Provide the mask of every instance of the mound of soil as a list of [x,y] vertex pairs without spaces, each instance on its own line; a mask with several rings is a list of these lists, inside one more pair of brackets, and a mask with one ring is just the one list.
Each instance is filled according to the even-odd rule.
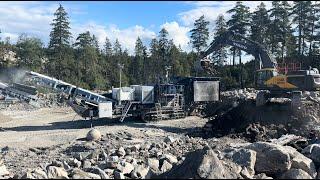
[[[303,136],[308,136],[311,130],[319,130],[320,124],[320,105],[316,103],[306,102],[298,109],[292,109],[289,101],[280,103],[274,102],[270,102],[263,106],[256,107],[255,100],[251,99],[250,100],[240,101],[233,104],[227,104],[216,106],[217,109],[210,107],[210,110],[219,115],[209,117],[210,120],[205,127],[209,127],[210,135],[217,137],[229,135],[235,135],[249,137],[253,134],[260,136],[260,140],[264,140],[272,138],[278,138],[282,135],[288,133]],[[210,112],[209,115],[213,115]]]

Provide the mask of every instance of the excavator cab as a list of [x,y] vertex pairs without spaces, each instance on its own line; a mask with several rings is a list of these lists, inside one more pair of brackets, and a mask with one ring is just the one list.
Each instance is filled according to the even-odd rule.
[[274,77],[279,75],[277,71],[276,70],[276,69],[271,68],[267,68],[265,69],[261,69],[256,71],[256,80],[255,84],[258,89],[263,88],[269,86],[265,83],[269,80]]

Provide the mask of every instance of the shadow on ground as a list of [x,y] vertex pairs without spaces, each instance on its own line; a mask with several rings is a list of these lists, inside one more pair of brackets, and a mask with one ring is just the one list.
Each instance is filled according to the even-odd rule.
[[159,124],[153,123],[146,123],[138,119],[132,118],[127,118],[125,122],[120,123],[117,119],[99,119],[91,121],[90,120],[74,120],[72,121],[54,122],[47,125],[39,126],[21,126],[6,128],[2,128],[2,131],[40,131],[53,130],[74,129],[82,129],[91,128],[91,123],[92,121],[92,127],[107,126],[124,126],[131,127],[139,129],[144,129],[148,128],[155,129],[160,129],[167,132],[178,133],[189,133],[195,131],[193,130],[198,130],[201,128],[184,128],[165,126]]

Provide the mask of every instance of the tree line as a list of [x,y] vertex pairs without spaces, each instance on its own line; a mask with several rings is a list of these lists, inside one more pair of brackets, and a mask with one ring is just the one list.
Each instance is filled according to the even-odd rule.
[[[61,4],[55,12],[51,30],[49,43],[46,47],[40,39],[22,34],[15,44],[11,44],[9,39],[0,40],[0,67],[2,71],[11,67],[24,68],[49,75],[84,88],[108,90],[113,86],[119,86],[119,80],[120,67],[122,74],[121,81],[124,86],[132,84],[150,84],[163,81],[166,73],[166,67],[171,67],[169,71],[171,76],[210,76],[203,72],[198,72],[195,65],[199,55],[209,44],[209,39],[213,39],[226,31],[231,30],[262,44],[269,50],[279,63],[288,62],[299,62],[306,68],[311,65],[320,69],[319,59],[320,55],[320,3],[309,1],[294,1],[292,6],[286,1],[272,1],[272,7],[268,10],[263,2],[255,8],[253,12],[239,0],[234,7],[226,12],[232,16],[227,21],[223,14],[219,15],[215,22],[208,22],[204,15],[194,21],[194,26],[190,33],[191,44],[194,49],[190,52],[183,51],[180,46],[175,45],[168,35],[168,31],[163,27],[156,38],[152,39],[148,48],[138,36],[133,55],[129,55],[128,50],[122,47],[117,38],[113,44],[107,36],[104,45],[100,47],[96,36],[88,31],[78,34],[75,43],[71,44],[70,20],[67,13]],[[233,47],[224,47],[210,56],[222,79],[222,83],[225,88],[252,86],[253,82],[254,61],[243,63],[241,59],[243,52]],[[10,62],[6,56],[8,50],[16,53],[17,62]],[[213,31],[208,30],[211,23],[214,27]]]

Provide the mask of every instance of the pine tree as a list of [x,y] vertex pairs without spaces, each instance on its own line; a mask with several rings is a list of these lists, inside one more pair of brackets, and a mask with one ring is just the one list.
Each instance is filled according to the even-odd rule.
[[262,1],[261,3],[253,13],[251,19],[251,40],[258,42],[261,44],[267,44],[268,42],[267,36],[268,28],[271,22],[265,5]]
[[162,69],[163,68],[167,65],[168,65],[169,60],[168,59],[169,48],[168,31],[164,28],[163,27],[159,33],[158,37],[159,41],[159,47],[160,59],[161,57],[160,61],[160,65]]
[[72,66],[73,63],[72,50],[69,44],[69,39],[70,41],[71,36],[68,17],[67,13],[60,3],[59,7],[54,14],[55,18],[53,19],[53,23],[51,23],[52,27],[53,27],[51,32],[50,33],[50,40],[48,49],[49,51],[49,74],[59,79],[64,78],[70,78],[72,73],[72,72],[69,66]]
[[107,36],[106,38],[104,48],[105,53],[107,57],[111,57],[112,55],[112,45],[109,39],[108,38]]
[[122,53],[122,49],[121,45],[118,40],[117,38],[114,44],[113,49],[115,55],[121,55]]
[[207,26],[209,25],[209,21],[206,21],[204,15],[202,15],[199,19],[195,20],[194,27],[195,28],[190,31],[191,33],[191,39],[192,47],[196,49],[197,53],[199,54],[202,49],[203,48],[207,46],[207,41],[209,37],[209,30]]
[[305,42],[310,32],[310,25],[308,22],[310,19],[310,15],[312,12],[311,5],[311,1],[295,1],[292,9],[292,13],[294,17],[293,20],[293,22],[297,24],[297,26],[296,28],[298,32],[298,55],[303,55],[306,53],[305,51],[307,47]]
[[[229,27],[228,30],[240,34],[244,36],[247,34],[248,27],[250,24],[250,16],[249,7],[245,6],[241,1],[237,1],[235,7],[227,11],[227,13],[233,14],[232,15],[230,19],[227,23],[228,27]],[[232,47],[231,49],[233,53],[233,65],[235,65],[235,55],[238,54],[239,54],[239,62],[241,65],[241,51],[236,49],[237,48]]]
[[135,48],[135,55],[131,62],[130,67],[130,77],[132,77],[130,82],[132,83],[130,84],[141,84],[144,80],[144,72],[143,74],[144,68],[144,63],[146,56],[146,48],[140,38],[138,37],[136,41]]
[[97,44],[95,40],[94,35],[91,36],[90,32],[88,30],[87,32],[79,34],[74,45],[77,49],[77,59],[78,73],[79,83],[84,87],[92,89],[105,87],[105,82],[103,81],[102,74],[102,70],[100,66],[100,61],[99,63],[100,58],[99,51],[97,51]]
[[290,6],[287,1],[273,1],[272,4],[272,9],[270,9],[271,13],[270,14],[271,22],[270,27],[268,32],[268,36],[270,40],[270,47],[272,54],[274,54],[283,61],[286,54],[288,57],[288,49],[291,49],[294,44],[290,44],[292,43],[292,39],[291,37],[293,32],[290,25],[291,23],[289,18],[290,12]]
[[[227,31],[227,27],[226,22],[223,15],[221,13],[220,16],[219,14],[215,23],[214,35],[214,39],[215,38],[219,36]],[[227,56],[227,52],[226,47],[221,47],[216,53],[212,55],[213,61],[214,59],[214,64],[218,64],[216,65],[221,66],[225,63]]]
[[308,51],[309,53],[309,57],[313,55],[314,40],[315,42],[317,39],[315,33],[319,28],[319,26],[317,26],[317,21],[319,21],[320,5],[320,3],[316,2],[310,2],[312,3],[310,9],[310,10],[307,14],[308,20],[307,27],[307,38],[309,42],[309,47]]
[[162,67],[160,65],[160,58],[159,47],[159,43],[157,39],[155,38],[154,37],[151,41],[150,46],[150,51],[149,49],[151,56],[150,54],[150,59],[147,64],[147,74],[149,74],[149,78],[147,79],[147,83],[156,82],[157,79],[158,81],[158,74],[159,76],[161,69],[158,67]]

